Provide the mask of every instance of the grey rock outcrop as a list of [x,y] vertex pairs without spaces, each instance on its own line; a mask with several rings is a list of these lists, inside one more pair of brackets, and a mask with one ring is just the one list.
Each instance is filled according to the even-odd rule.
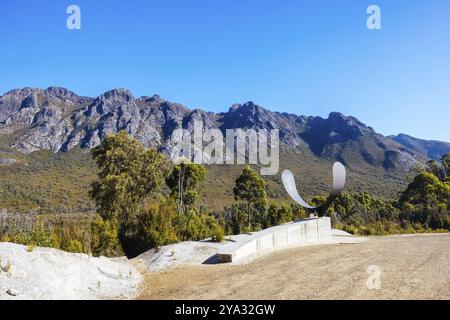
[[417,161],[423,161],[429,157],[421,148],[414,148],[402,143],[405,139],[385,137],[355,118],[334,112],[327,118],[297,115],[270,111],[251,102],[231,106],[228,112],[220,113],[207,112],[200,109],[191,110],[181,104],[168,102],[157,95],[135,98],[128,89],[115,89],[104,93],[96,98],[82,97],[64,88],[51,87],[46,89],[26,88],[9,91],[0,97],[0,134],[11,137],[11,146],[20,152],[27,153],[42,149],[57,152],[64,152],[75,147],[90,148],[97,146],[106,135],[125,130],[146,146],[160,148],[169,152],[170,147],[168,140],[175,129],[180,128],[192,131],[195,121],[201,122],[205,128],[233,129],[237,128],[278,129],[282,146],[291,149],[304,148],[309,150],[317,157],[337,159],[349,165],[360,162],[375,166],[382,166],[387,170],[405,170]]
[[417,152],[425,155],[429,158],[435,160],[440,160],[442,156],[450,151],[450,143],[446,142],[430,140],[425,140],[412,137],[404,134],[400,134],[396,136],[388,136],[393,140],[409,149],[413,150]]

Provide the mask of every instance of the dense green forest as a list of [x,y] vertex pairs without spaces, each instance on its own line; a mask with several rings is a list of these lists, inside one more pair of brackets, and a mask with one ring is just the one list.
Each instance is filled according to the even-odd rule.
[[[61,206],[60,201],[41,204],[40,208],[47,208],[31,214],[16,214],[4,210],[0,215],[0,241],[10,241],[28,245],[31,251],[35,245],[59,248],[72,252],[83,252],[99,255],[115,256],[124,254],[133,257],[151,248],[181,241],[211,238],[215,241],[223,241],[227,235],[254,231],[297,219],[307,217],[304,209],[285,200],[278,201],[269,185],[274,181],[264,179],[251,166],[243,166],[231,190],[220,190],[232,199],[221,206],[209,206],[201,199],[206,189],[213,188],[211,181],[223,187],[223,175],[208,177],[211,173],[203,166],[185,162],[171,165],[166,157],[154,149],[146,149],[137,141],[122,131],[104,139],[101,145],[91,150],[91,156],[79,150],[70,156],[77,155],[79,161],[68,161],[68,155],[60,154],[55,158],[46,153],[37,153],[32,156],[49,161],[32,162],[26,168],[14,166],[2,170],[10,170],[10,179],[2,188],[2,197],[8,199],[10,208],[33,210],[35,203],[42,197],[30,198],[26,194],[53,192],[68,194],[63,207],[68,209],[59,213],[48,208]],[[411,180],[395,199],[384,200],[365,192],[344,193],[337,198],[327,212],[334,226],[354,234],[371,235],[381,235],[397,233],[432,232],[450,231],[450,153],[443,157],[441,162],[431,161],[422,167],[415,167],[411,174]],[[69,171],[63,178],[57,181],[48,178],[51,190],[38,188],[46,183],[46,171],[50,177],[53,170]],[[27,180],[27,172],[31,175],[35,172],[40,172],[39,176]],[[83,188],[80,181],[90,181],[90,188]],[[319,203],[325,200],[321,197],[315,197],[312,201]],[[88,201],[72,201],[85,195]]]

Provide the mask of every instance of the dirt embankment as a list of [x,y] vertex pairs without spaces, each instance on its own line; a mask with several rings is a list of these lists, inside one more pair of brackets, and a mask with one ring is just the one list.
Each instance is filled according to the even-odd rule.
[[[141,287],[140,299],[450,299],[450,233],[441,235],[415,235],[405,236],[371,237],[369,241],[356,244],[335,244],[288,249],[265,256],[245,265],[224,265],[186,266],[159,272],[146,272],[144,281]],[[380,272],[380,289],[367,288],[367,282],[373,271],[369,266],[376,266]]]

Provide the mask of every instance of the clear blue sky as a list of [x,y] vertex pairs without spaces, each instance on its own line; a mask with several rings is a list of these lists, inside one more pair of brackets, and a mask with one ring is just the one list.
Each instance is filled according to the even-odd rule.
[[[1,0],[0,5],[0,94],[14,88],[29,86],[35,87],[64,86],[81,95],[96,96],[109,89],[120,87],[128,88],[137,96],[158,93],[165,99],[212,111],[226,111],[231,104],[251,100],[272,110],[301,114],[327,116],[332,110],[355,116],[385,135],[402,132],[426,139],[450,140],[450,1],[378,0],[318,0],[267,1],[263,0],[150,0],[145,1],[53,0]],[[366,9],[372,3],[381,7],[383,29],[371,31],[366,28]],[[82,30],[67,30],[66,25],[66,7],[74,3],[81,7]]]

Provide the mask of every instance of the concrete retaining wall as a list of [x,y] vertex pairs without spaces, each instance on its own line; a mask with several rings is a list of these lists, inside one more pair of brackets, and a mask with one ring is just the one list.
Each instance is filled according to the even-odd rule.
[[266,250],[273,249],[279,247],[304,243],[315,242],[331,236],[331,222],[329,217],[322,217],[302,220],[277,226],[253,233],[245,242],[237,243],[227,247],[218,253],[218,262],[230,262],[239,260],[246,257],[259,254]]

